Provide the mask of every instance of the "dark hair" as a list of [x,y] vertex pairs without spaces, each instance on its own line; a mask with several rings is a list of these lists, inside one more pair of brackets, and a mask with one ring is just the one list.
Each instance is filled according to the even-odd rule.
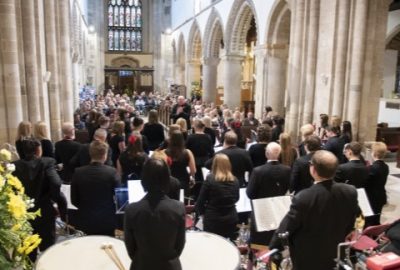
[[169,139],[168,147],[167,151],[169,156],[174,160],[179,160],[185,149],[185,143],[184,138],[182,132],[177,130],[177,131],[172,132]]
[[157,110],[153,110],[155,109],[151,110],[150,110],[148,118],[148,123],[150,124],[154,124],[158,123],[158,114]]
[[144,123],[143,119],[139,117],[135,117],[132,122],[133,127],[136,127],[134,128],[138,127]]
[[24,153],[25,157],[24,159],[26,160],[30,160],[34,158],[35,154],[36,154],[37,148],[41,146],[41,144],[39,140],[32,138],[29,138],[22,140],[22,152]]
[[305,139],[304,144],[310,152],[314,152],[321,149],[321,140],[318,136],[314,135],[310,135],[312,136],[309,136]]
[[142,137],[143,136],[139,135],[134,134],[136,135],[131,135],[128,140],[128,144],[126,150],[129,156],[132,157],[136,157],[139,153],[143,153],[144,152],[142,142]]
[[271,129],[269,125],[262,125],[257,128],[257,136],[258,142],[269,142],[271,139]]
[[324,150],[320,150],[315,152],[311,160],[311,164],[313,165],[316,172],[320,177],[328,179],[332,178],[335,174],[338,166],[338,161],[335,155],[328,151]]
[[320,122],[322,127],[324,128],[328,126],[329,116],[326,114],[320,114]]
[[358,156],[361,154],[362,147],[360,143],[356,142],[352,142],[347,144],[346,144],[344,148],[344,149],[349,150],[351,150],[353,154],[353,155]]
[[342,130],[342,134],[343,136],[347,136],[351,142],[353,138],[352,137],[352,126],[350,121],[343,121],[342,124],[343,129]]
[[326,129],[326,131],[330,131],[337,135],[339,135],[340,131],[339,127],[335,126],[327,126]]
[[273,124],[277,125],[278,126],[283,126],[285,121],[284,122],[284,118],[278,115],[277,115],[273,117],[272,120]]
[[142,171],[142,176],[141,183],[145,191],[150,192],[148,193],[159,192],[168,193],[169,189],[170,176],[170,172],[168,166],[164,160],[160,159],[156,159],[150,158],[144,165]]
[[267,106],[266,105],[265,110],[267,113],[273,111],[272,107],[271,106]]

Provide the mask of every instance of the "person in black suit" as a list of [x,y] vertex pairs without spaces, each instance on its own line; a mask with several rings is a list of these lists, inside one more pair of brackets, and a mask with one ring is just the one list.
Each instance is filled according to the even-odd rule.
[[98,141],[93,141],[90,145],[89,151],[91,159],[90,165],[84,166],[76,169],[71,182],[71,198],[72,204],[78,208],[75,227],[89,235],[105,235],[114,236],[114,231],[116,227],[116,209],[114,199],[115,187],[117,187],[120,181],[120,177],[115,168],[103,164],[107,158],[108,144]]
[[336,156],[340,164],[341,164],[345,162],[345,158],[343,154],[343,149],[345,144],[343,139],[341,138],[340,137],[340,131],[339,127],[335,126],[329,126],[325,129],[328,137],[327,141],[323,147],[323,149],[331,152]]
[[[32,211],[40,210],[42,214],[31,221],[34,232],[39,234],[42,240],[39,246],[41,253],[55,243],[55,224],[56,212],[53,206],[54,202],[58,203],[58,207],[61,218],[65,221],[66,207],[66,202],[65,198],[60,191],[61,180],[55,169],[55,159],[47,157],[42,157],[42,151],[41,144],[37,139],[26,139],[21,142],[21,149],[24,154],[24,159],[19,160],[14,163],[16,169],[13,174],[18,177],[25,189],[25,194],[35,201],[35,205]],[[34,261],[38,252],[34,251],[29,257]]]
[[349,161],[347,163],[339,165],[334,179],[336,182],[340,182],[352,185],[358,188],[363,188],[368,178],[369,173],[366,164],[362,161],[360,159],[362,147],[360,143],[356,142],[352,142],[345,145],[344,149],[344,153],[346,157]]
[[291,174],[290,185],[290,192],[296,194],[302,190],[308,188],[313,184],[314,180],[310,173],[309,167],[309,163],[311,159],[314,152],[321,149],[321,142],[320,138],[316,135],[310,135],[305,139],[304,144],[304,148],[306,152],[306,155],[302,156],[296,160],[293,166]]
[[372,152],[372,156],[374,160],[372,164],[369,169],[369,176],[365,186],[366,192],[372,208],[375,214],[375,216],[366,219],[366,223],[369,225],[380,225],[380,216],[383,207],[387,201],[387,197],[385,187],[389,171],[388,165],[383,161],[383,159],[387,151],[387,146],[382,142],[376,142],[371,146]]
[[[266,198],[285,195],[288,190],[291,170],[290,167],[282,164],[278,161],[281,151],[281,146],[275,142],[272,142],[267,145],[266,154],[268,160],[266,164],[255,168],[252,173],[246,191],[248,197],[253,200],[254,199]],[[268,245],[274,231],[257,232],[255,224],[254,214],[251,215],[252,220],[250,230],[250,242],[253,244]]]
[[322,269],[326,270],[334,268],[335,264],[334,260],[337,254],[337,245],[344,240],[354,227],[355,219],[361,212],[358,205],[356,188],[342,183],[337,183],[332,180],[335,174],[338,163],[337,158],[331,153],[327,151],[321,150],[315,152],[311,161],[310,172],[316,183],[309,188],[302,191],[294,197],[289,211],[280,224],[274,235],[269,246],[271,249],[275,248],[282,249],[282,246],[278,238],[278,234],[288,232],[290,254],[294,270]]
[[170,183],[170,173],[167,165],[162,159],[149,159],[145,164],[143,168],[142,179],[142,186],[148,192],[146,196],[138,202],[128,205],[125,210],[124,233],[126,249],[132,261],[130,269],[135,270],[162,269],[165,270],[181,270],[182,268],[179,259],[185,244],[185,209],[183,204],[166,196]]
[[60,172],[61,179],[66,183],[70,183],[72,178],[73,173],[73,169],[70,164],[70,161],[75,154],[80,150],[81,144],[75,141],[74,142],[75,136],[75,129],[73,123],[66,122],[62,126],[63,139],[55,143],[55,157],[57,164],[62,164],[62,168]]
[[[80,150],[72,157],[70,161],[70,165],[74,170],[79,167],[85,166],[90,164],[90,160],[91,160],[89,152],[90,143],[81,145]],[[93,136],[93,140],[102,142],[106,143],[108,132],[104,129],[100,128],[95,131],[95,132]],[[111,150],[110,147],[107,153],[107,158],[104,165],[113,166],[113,163],[111,157]]]
[[[216,154],[220,153],[224,154],[228,156],[232,166],[232,174],[238,179],[240,187],[245,187],[247,184],[245,180],[245,171],[251,173],[253,169],[253,165],[250,157],[247,151],[236,146],[237,141],[237,137],[236,133],[232,131],[229,131],[225,134],[223,150],[220,151]],[[213,161],[213,159],[209,159],[205,164],[206,168],[210,169]]]
[[191,112],[191,107],[188,103],[187,105],[185,98],[183,96],[179,96],[177,100],[177,104],[173,106],[172,111],[170,117],[171,118],[173,119],[173,123],[175,123],[177,119],[182,118],[184,118],[186,121],[187,125],[187,129],[190,130],[191,128],[190,118]]
[[264,165],[267,160],[267,158],[265,154],[267,144],[270,142],[271,134],[271,128],[267,125],[262,125],[257,128],[257,143],[250,146],[250,147],[248,151],[252,161],[254,167]]

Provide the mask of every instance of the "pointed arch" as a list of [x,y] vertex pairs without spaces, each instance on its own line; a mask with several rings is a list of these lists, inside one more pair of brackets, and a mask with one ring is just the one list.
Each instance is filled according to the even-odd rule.
[[185,47],[185,42],[183,34],[181,33],[179,36],[178,41],[177,54],[176,52],[177,58],[177,63],[179,63],[179,65],[184,66],[186,61],[186,56],[185,51],[186,51]]
[[[249,0],[235,0],[228,18],[227,26],[225,34],[226,39],[225,41],[227,54],[232,52],[239,53],[243,50],[246,40],[246,36],[249,29],[251,25],[251,20],[253,16],[256,23],[257,32],[259,31],[258,28],[259,22],[253,1]],[[257,45],[259,42],[257,39]]]
[[202,54],[201,47],[201,34],[199,26],[197,20],[194,20],[189,33],[188,43],[187,50],[187,59],[190,60],[200,60]]
[[213,8],[207,22],[204,35],[203,49],[203,53],[204,57],[212,57],[219,58],[219,52],[221,44],[224,40],[223,35],[224,31],[221,17],[217,10],[213,6]]
[[277,0],[271,10],[271,12],[268,18],[266,33],[265,38],[265,44],[282,44],[289,45],[290,33],[290,11],[289,6],[286,0]]

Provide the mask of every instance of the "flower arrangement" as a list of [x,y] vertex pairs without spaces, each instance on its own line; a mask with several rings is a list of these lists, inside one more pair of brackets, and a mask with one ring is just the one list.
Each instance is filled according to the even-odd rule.
[[197,98],[197,99],[201,99],[202,95],[202,90],[200,88],[200,83],[197,81],[195,81],[191,83],[191,96]]
[[10,163],[11,157],[11,153],[4,149],[0,151],[0,269],[6,270],[11,269],[33,269],[32,263],[28,256],[40,244],[41,240],[38,234],[33,234],[33,230],[29,221],[34,219],[40,214],[39,210],[35,212],[28,212],[28,210],[34,206],[34,201],[25,194],[24,188],[18,178],[11,174],[15,169],[15,165]]

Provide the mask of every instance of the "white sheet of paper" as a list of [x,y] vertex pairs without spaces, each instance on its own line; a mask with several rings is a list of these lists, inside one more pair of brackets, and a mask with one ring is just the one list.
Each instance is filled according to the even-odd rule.
[[202,167],[201,169],[202,171],[204,181],[205,180],[207,176],[210,172],[210,170],[206,169],[208,168]]
[[287,212],[289,211],[291,203],[291,196],[276,196],[278,197],[265,198],[252,200],[253,210],[255,218],[256,228],[258,232],[274,230],[278,228],[280,223],[283,219]]
[[128,182],[128,195],[129,203],[137,202],[138,201],[142,199],[146,194],[146,193],[143,188],[140,180],[131,180],[129,181]]
[[183,204],[184,202],[184,189],[180,189],[179,201],[180,200]]
[[67,207],[68,209],[77,210],[78,208],[73,205],[71,201],[71,187],[70,185],[62,184],[60,189],[63,194],[65,195],[67,202]]
[[364,188],[359,188],[358,190],[357,188],[358,198],[358,203],[365,217],[372,216],[374,215],[374,213],[371,207],[367,196]]
[[219,146],[221,147],[214,147],[214,149],[215,153],[216,153],[223,149],[223,146]]
[[203,219],[202,215],[198,220],[195,226],[197,228],[202,231],[204,230]]
[[246,188],[241,188],[240,191],[239,196],[240,194],[239,200],[236,204],[236,208],[238,213],[245,212],[251,212],[252,210],[251,206],[251,202],[246,193]]

